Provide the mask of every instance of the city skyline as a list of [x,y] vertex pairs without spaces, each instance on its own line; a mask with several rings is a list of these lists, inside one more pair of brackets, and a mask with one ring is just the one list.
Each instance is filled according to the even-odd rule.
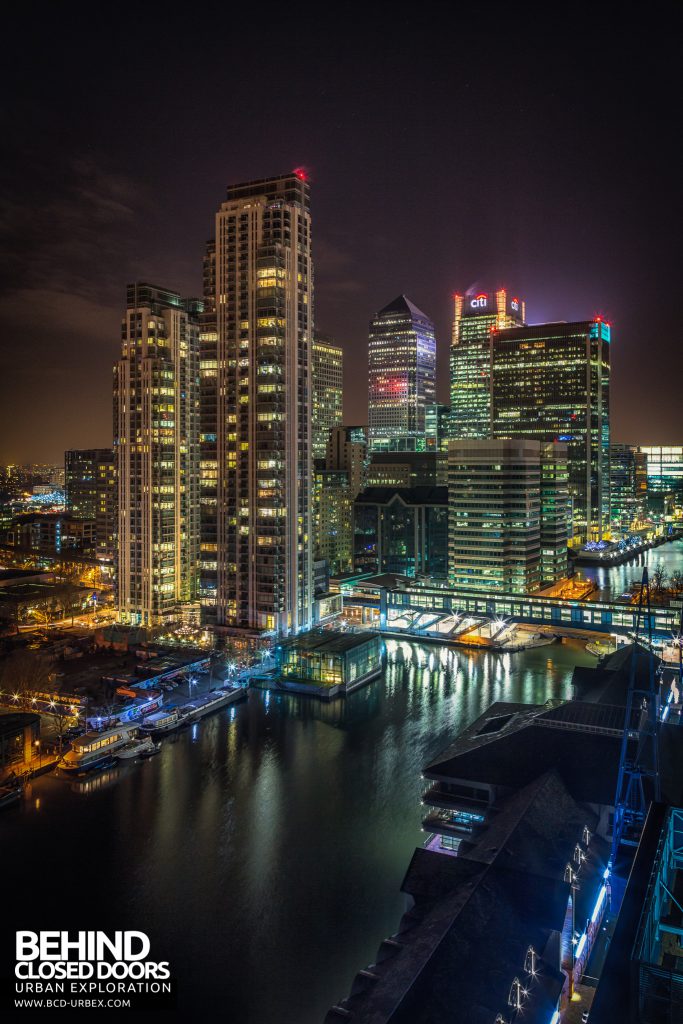
[[[201,295],[201,259],[217,197],[230,181],[244,181],[303,165],[308,167],[315,193],[316,327],[341,343],[346,356],[346,423],[365,420],[364,396],[348,384],[366,373],[368,319],[390,296],[404,292],[435,322],[438,348],[437,398],[446,400],[452,295],[474,285],[484,289],[513,286],[526,298],[529,324],[604,316],[615,325],[613,439],[646,445],[677,442],[675,315],[678,192],[667,127],[673,111],[666,37],[648,50],[648,27],[612,39],[600,14],[594,17],[593,39],[600,39],[600,74],[593,74],[595,45],[579,46],[574,24],[550,41],[531,25],[520,30],[505,18],[481,40],[474,26],[458,24],[458,61],[449,56],[449,32],[430,33],[425,26],[385,25],[382,53],[373,52],[371,24],[352,55],[345,54],[343,36],[332,42],[312,23],[292,42],[293,66],[273,108],[269,81],[247,74],[242,52],[227,66],[213,60],[221,35],[203,29],[187,59],[187,82],[150,82],[138,93],[139,75],[123,73],[118,57],[125,40],[125,19],[93,47],[90,28],[77,24],[58,50],[51,47],[50,14],[32,34],[35,58],[25,69],[10,55],[7,68],[16,102],[3,120],[10,156],[0,228],[5,260],[0,286],[0,329],[3,340],[1,458],[6,461],[53,459],[64,449],[109,445],[108,368],[117,356],[120,290],[130,280],[163,282],[183,295]],[[173,21],[153,25],[158,44],[175,57],[186,42]],[[204,98],[207,88],[224,101],[219,133]],[[401,57],[410,42],[415,69],[406,77]],[[181,159],[171,145],[177,133],[188,139]],[[265,115],[272,125],[265,141],[256,127]],[[125,48],[129,60],[141,70],[146,58]],[[296,120],[279,115],[296,103]],[[265,43],[264,60],[280,44]]]

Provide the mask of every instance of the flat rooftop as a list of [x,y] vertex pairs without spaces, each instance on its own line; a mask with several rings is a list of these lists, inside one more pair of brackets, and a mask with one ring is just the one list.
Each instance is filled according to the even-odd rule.
[[365,645],[376,638],[377,634],[372,632],[352,633],[332,631],[315,631],[302,634],[282,641],[279,646],[283,649],[305,652],[327,654],[342,654],[361,647]]

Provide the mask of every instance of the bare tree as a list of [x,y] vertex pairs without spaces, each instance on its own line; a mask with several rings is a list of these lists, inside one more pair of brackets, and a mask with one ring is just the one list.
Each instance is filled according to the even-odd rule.
[[670,588],[677,598],[683,591],[683,572],[676,570],[671,574],[669,582]]
[[47,712],[53,722],[58,739],[59,749],[59,753],[61,756],[63,745],[63,740],[66,730],[70,727],[75,715],[71,705],[67,703],[62,703],[57,700],[50,704]]
[[661,597],[665,590],[667,578],[668,578],[664,568],[660,565],[655,568],[652,573],[650,579],[653,592],[656,596]]

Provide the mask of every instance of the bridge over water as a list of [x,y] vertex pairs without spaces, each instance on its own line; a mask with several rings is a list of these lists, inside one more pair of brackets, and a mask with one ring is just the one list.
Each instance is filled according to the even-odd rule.
[[[498,618],[526,624],[552,626],[626,635],[635,631],[637,611],[636,605],[626,603],[568,599],[538,595],[526,595],[459,590],[435,584],[427,585],[409,579],[386,575],[341,584],[345,607],[356,605],[379,613],[380,630],[395,628],[411,613],[420,614],[424,627],[411,630],[402,627],[402,631],[423,635],[442,616]],[[664,639],[677,630],[681,613],[681,602],[675,602],[669,607],[652,606],[649,618],[653,636]],[[641,631],[648,632],[648,616],[644,613]]]

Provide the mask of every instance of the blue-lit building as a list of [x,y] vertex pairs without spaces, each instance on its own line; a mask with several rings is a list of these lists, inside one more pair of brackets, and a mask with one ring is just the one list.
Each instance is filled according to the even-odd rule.
[[675,509],[683,509],[683,446],[641,446],[639,451],[646,461],[648,507],[656,515],[666,514]]
[[590,1024],[673,1024],[683,1021],[683,808],[652,803],[631,870],[614,932],[590,1011]]
[[541,324],[493,331],[491,351],[491,437],[498,439],[519,438],[566,443],[568,452],[568,483],[572,509],[571,543],[576,544],[609,536],[610,526],[610,354],[611,330],[608,324],[598,318],[582,322]]

